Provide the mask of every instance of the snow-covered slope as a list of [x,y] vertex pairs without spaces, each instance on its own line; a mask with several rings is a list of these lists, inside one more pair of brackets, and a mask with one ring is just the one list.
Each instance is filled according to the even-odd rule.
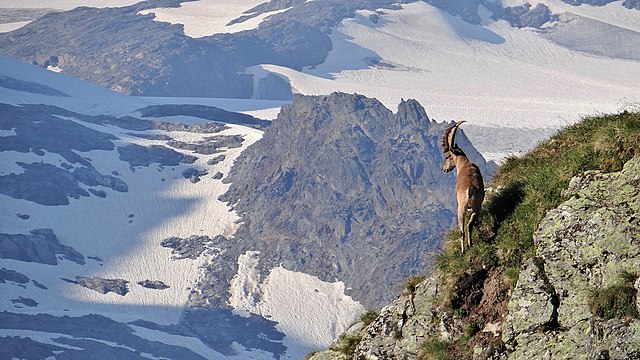
[[[287,77],[296,91],[305,94],[324,94],[335,90],[360,93],[380,99],[388,107],[395,106],[401,98],[414,98],[424,105],[429,115],[436,119],[465,119],[471,124],[486,127],[497,127],[496,133],[500,134],[500,128],[548,129],[565,126],[578,120],[582,116],[603,112],[616,112],[628,106],[637,106],[640,102],[640,62],[609,58],[573,51],[543,38],[533,29],[512,27],[505,21],[489,22],[484,25],[471,25],[423,2],[402,5],[404,9],[377,14],[372,23],[371,12],[361,12],[353,19],[344,20],[342,24],[331,36],[334,47],[325,62],[317,67],[298,71],[272,65],[262,65],[261,68]],[[487,130],[470,128],[466,132],[483,154],[525,151],[550,132],[534,130],[510,145],[483,142],[480,135]],[[636,28],[640,22],[640,11],[631,12],[614,2],[600,15]],[[600,14],[599,8],[584,5],[574,9],[587,8],[585,14]],[[501,149],[495,149],[496,145],[506,145]]]
[[[238,315],[222,309],[190,308],[193,286],[201,279],[202,267],[217,255],[216,241],[232,241],[239,217],[217,198],[230,186],[222,182],[238,154],[261,137],[261,129],[232,124],[203,128],[209,121],[195,116],[180,115],[160,118],[185,124],[202,124],[198,127],[164,125],[141,120],[138,110],[150,105],[214,104],[235,111],[272,116],[281,103],[255,100],[227,101],[208,99],[180,99],[134,98],[112,92],[37,67],[0,57],[0,183],[0,290],[0,339],[8,344],[0,354],[20,358],[23,345],[52,356],[57,350],[76,354],[74,358],[104,358],[109,351],[140,352],[154,358],[286,358],[297,359],[313,349],[326,347],[364,308],[344,294],[344,284],[323,282],[307,275],[275,268],[264,285],[262,302],[240,307],[237,299],[245,294],[238,288],[230,304],[239,306]],[[80,331],[77,327],[113,329],[92,334]],[[115,337],[115,330],[134,333],[126,341]],[[124,295],[111,281],[127,282]],[[212,317],[206,324],[197,325],[197,320]],[[31,136],[39,129],[46,129],[47,133]],[[238,278],[251,277],[240,270]],[[36,171],[46,165],[48,173]],[[310,310],[312,303],[324,306]],[[249,313],[269,316],[269,320]],[[162,149],[162,156],[151,156]],[[169,238],[180,243],[167,243]],[[164,346],[152,346],[156,341]]]

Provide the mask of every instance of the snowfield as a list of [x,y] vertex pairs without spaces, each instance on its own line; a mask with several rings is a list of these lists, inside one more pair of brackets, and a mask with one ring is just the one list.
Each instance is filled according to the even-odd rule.
[[256,28],[268,16],[285,11],[287,9],[265,13],[235,24],[230,24],[230,22],[244,15],[251,15],[247,11],[260,4],[266,2],[262,0],[200,0],[200,1],[184,3],[178,8],[162,8],[152,9],[141,12],[141,14],[155,13],[155,21],[167,22],[173,24],[180,24],[184,25],[184,33],[188,36],[196,38],[222,33],[233,33]]

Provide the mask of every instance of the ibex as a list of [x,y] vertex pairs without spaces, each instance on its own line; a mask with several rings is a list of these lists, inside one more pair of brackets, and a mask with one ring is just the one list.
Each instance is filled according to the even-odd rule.
[[[471,247],[471,231],[472,227],[478,218],[485,195],[482,175],[478,167],[469,160],[465,154],[454,142],[456,132],[458,128],[464,121],[460,121],[445,130],[442,139],[442,145],[444,156],[444,161],[442,165],[442,171],[446,173],[457,168],[456,189],[458,224],[461,234],[460,242],[461,252],[464,255],[465,247],[464,241],[466,233],[467,241],[467,246]],[[471,214],[465,228],[465,215],[468,210],[471,210]]]

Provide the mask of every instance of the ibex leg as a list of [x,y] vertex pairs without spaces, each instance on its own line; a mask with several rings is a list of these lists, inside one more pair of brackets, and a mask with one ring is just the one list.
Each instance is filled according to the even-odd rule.
[[472,213],[467,224],[467,241],[468,247],[471,247],[472,227],[473,227],[477,217],[477,213],[473,212],[475,213]]
[[465,212],[464,207],[459,207],[458,212],[458,222],[461,233],[460,243],[461,249],[461,254],[464,254],[465,247],[464,244],[465,233],[464,218]]

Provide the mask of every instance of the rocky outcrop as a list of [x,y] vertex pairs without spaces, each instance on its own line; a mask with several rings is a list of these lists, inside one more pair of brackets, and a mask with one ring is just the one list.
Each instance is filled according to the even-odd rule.
[[441,318],[434,303],[438,294],[437,287],[437,279],[429,278],[417,286],[413,292],[404,294],[390,305],[383,307],[380,312],[380,316],[364,330],[363,338],[355,351],[354,359],[416,359],[422,342],[429,337],[436,336],[451,337],[452,325],[447,318]]
[[9,270],[4,267],[0,269],[0,283],[4,283],[8,281],[20,284],[25,284],[29,282],[30,280],[27,276],[19,272],[13,270]]
[[10,300],[14,305],[16,307],[23,307],[20,305],[23,305],[29,307],[35,307],[39,305],[39,303],[33,299],[27,298],[21,296],[18,298],[14,299],[10,299]]
[[119,156],[120,160],[127,162],[132,166],[148,166],[154,162],[163,166],[175,166],[181,163],[189,164],[193,163],[198,159],[195,157],[190,155],[186,155],[161,145],[142,146],[135,144],[129,144],[122,147],[118,147]]
[[84,256],[77,251],[72,247],[60,244],[56,236],[51,229],[37,229],[30,231],[30,235],[22,234],[8,234],[0,233],[0,258],[11,259],[28,262],[34,262],[52,265],[58,265],[58,254],[63,259],[69,260],[81,265],[85,264]]
[[227,240],[224,236],[218,235],[212,238],[208,236],[200,236],[194,235],[187,238],[172,237],[166,239],[161,242],[161,246],[172,249],[172,260],[189,259],[194,260],[207,251],[211,253],[216,251],[215,246]]
[[159,280],[151,280],[145,279],[147,280],[138,281],[137,284],[143,287],[151,289],[162,290],[166,289],[170,287],[163,282]]
[[204,140],[193,143],[187,143],[174,140],[167,141],[167,145],[179,149],[192,151],[198,154],[210,155],[222,152],[226,149],[241,147],[244,139],[241,135],[217,135],[206,137]]
[[129,292],[128,285],[129,282],[123,279],[106,279],[98,277],[90,277],[76,276],[74,280],[62,278],[64,281],[82,286],[83,287],[96,291],[102,294],[106,294],[112,292],[122,296],[126,295]]
[[208,170],[199,170],[195,168],[188,168],[183,171],[182,174],[184,178],[189,179],[192,183],[196,183],[200,181],[200,177],[204,176],[208,174]]
[[136,110],[143,117],[156,118],[174,116],[190,116],[222,123],[243,125],[251,127],[260,128],[268,126],[271,122],[256,118],[250,115],[234,112],[227,111],[213,106],[185,104],[166,104],[164,105],[152,105]]
[[640,319],[615,319],[605,320],[593,315],[588,305],[593,291],[618,284],[621,272],[640,273],[640,164],[640,158],[628,162],[621,172],[607,174],[591,171],[572,180],[566,194],[572,197],[556,209],[548,212],[534,236],[537,257],[526,262],[520,275],[509,304],[509,313],[504,322],[502,337],[510,352],[509,359],[529,358],[533,353],[538,358],[561,358],[570,354],[573,358],[594,359],[604,358],[623,359],[640,357]]

